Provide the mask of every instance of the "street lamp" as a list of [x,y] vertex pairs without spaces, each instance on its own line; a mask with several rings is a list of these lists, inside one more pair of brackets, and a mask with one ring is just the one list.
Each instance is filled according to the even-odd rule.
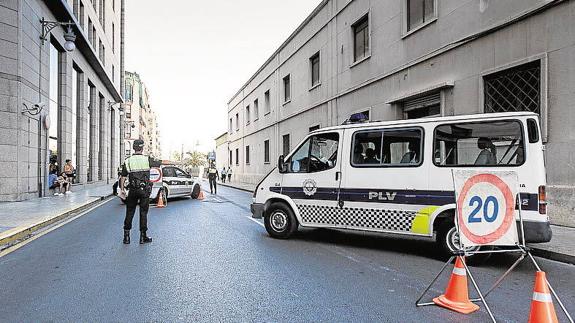
[[64,48],[69,52],[74,51],[76,47],[75,44],[76,36],[71,27],[76,24],[70,21],[68,22],[49,21],[45,20],[43,16],[40,21],[42,25],[42,32],[40,38],[43,46],[47,40],[51,30],[58,26],[67,26],[67,29],[64,35],[64,39],[66,40],[64,44]]

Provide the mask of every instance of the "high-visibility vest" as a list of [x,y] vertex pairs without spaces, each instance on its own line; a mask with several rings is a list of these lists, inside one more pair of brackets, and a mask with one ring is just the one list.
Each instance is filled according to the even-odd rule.
[[150,169],[149,157],[148,156],[140,155],[133,155],[128,158],[125,161],[126,170],[130,173],[149,171]]

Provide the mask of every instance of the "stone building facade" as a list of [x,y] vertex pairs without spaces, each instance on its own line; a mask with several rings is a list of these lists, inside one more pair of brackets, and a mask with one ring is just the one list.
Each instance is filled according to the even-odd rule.
[[[120,112],[123,52],[123,24],[122,20],[123,0],[7,0],[0,3],[0,201],[19,201],[48,194],[48,173],[50,169],[61,169],[65,159],[71,159],[77,170],[77,183],[84,184],[110,181],[116,174],[115,169],[120,165],[121,151]],[[69,27],[57,25],[51,30],[45,29],[40,19],[47,21],[68,22],[76,37],[74,51],[66,51],[64,35]],[[46,34],[45,41],[40,40],[42,34]]]
[[215,138],[216,151],[215,149],[216,161],[216,166],[218,170],[229,167],[229,158],[228,160],[229,153],[229,149],[228,132],[226,132]]
[[509,111],[532,111],[540,114],[545,142],[551,219],[554,223],[575,226],[575,149],[575,91],[575,2],[560,0],[466,0],[324,0],[233,97],[228,104],[229,161],[239,181],[255,183],[276,165],[278,156],[291,150],[310,131],[318,128],[341,124],[353,113],[364,112],[372,120],[387,120]]
[[133,72],[125,72],[125,129],[125,153],[127,157],[132,154],[132,144],[134,140],[141,139],[145,141],[144,153],[153,156],[157,158],[161,158],[160,135],[156,113],[154,112],[150,103],[149,94],[148,90],[138,74]]

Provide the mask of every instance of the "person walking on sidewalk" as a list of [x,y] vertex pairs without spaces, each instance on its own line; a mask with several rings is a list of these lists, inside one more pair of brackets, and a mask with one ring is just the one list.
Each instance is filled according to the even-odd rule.
[[210,162],[210,165],[208,169],[208,177],[210,186],[210,190],[211,194],[217,194],[217,179],[219,176],[219,174],[215,165],[213,162]]
[[226,176],[227,176],[226,172],[226,168],[224,167],[223,166],[221,173],[221,179],[222,183],[225,183],[226,181]]
[[231,166],[230,166],[227,171],[227,174],[228,182],[232,183],[231,182],[232,171]]
[[120,188],[125,194],[125,181],[128,177],[128,185],[129,191],[126,200],[126,215],[124,223],[124,235],[123,244],[130,244],[130,231],[132,227],[132,222],[137,206],[140,207],[139,215],[140,233],[140,244],[151,243],[153,239],[147,235],[147,216],[149,208],[149,199],[153,185],[150,181],[150,167],[159,167],[161,163],[148,156],[143,155],[144,140],[135,140],[133,144],[134,154],[126,159],[122,167],[120,182]]

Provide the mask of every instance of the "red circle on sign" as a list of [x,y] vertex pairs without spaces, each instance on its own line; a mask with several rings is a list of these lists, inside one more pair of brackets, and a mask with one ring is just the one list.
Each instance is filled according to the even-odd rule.
[[[484,245],[495,241],[502,237],[508,230],[515,220],[514,212],[515,210],[515,203],[513,194],[505,182],[495,175],[491,174],[480,174],[470,177],[465,183],[457,200],[458,222],[461,224],[460,229],[465,236],[471,241],[477,244]],[[476,184],[483,182],[490,183],[499,189],[503,194],[506,204],[506,209],[504,219],[502,223],[494,232],[484,235],[477,235],[471,232],[463,220],[462,213],[462,206],[466,196],[470,189]]]
[[153,183],[160,182],[162,179],[162,174],[161,169],[157,168],[151,168],[150,171],[150,175],[156,175],[156,174],[152,174],[152,172],[157,172],[157,178],[156,180],[149,179],[151,180],[149,181]]

